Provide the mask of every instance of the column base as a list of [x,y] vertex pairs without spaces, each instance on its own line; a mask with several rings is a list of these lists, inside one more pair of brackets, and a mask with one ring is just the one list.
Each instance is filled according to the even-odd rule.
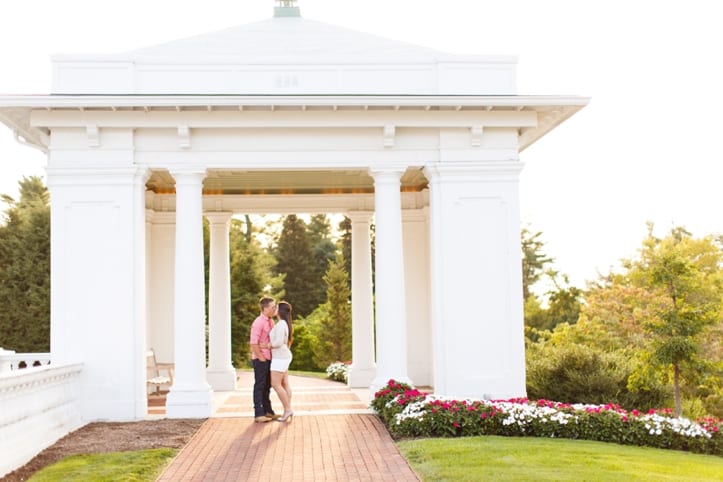
[[188,390],[176,390],[172,387],[167,397],[166,404],[166,412],[167,418],[209,418],[212,413],[212,392],[210,389]]
[[213,391],[232,391],[236,389],[237,372],[232,367],[224,370],[215,370],[207,369],[206,374],[206,379]]
[[347,383],[350,388],[368,388],[371,384],[376,374],[376,367],[372,366],[367,368],[357,367],[353,364],[351,364],[347,377]]

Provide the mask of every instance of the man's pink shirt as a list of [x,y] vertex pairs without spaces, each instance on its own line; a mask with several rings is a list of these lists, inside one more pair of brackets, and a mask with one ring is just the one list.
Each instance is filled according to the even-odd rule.
[[[262,314],[254,320],[251,327],[250,338],[250,344],[268,344],[270,340],[269,334],[274,325],[273,319],[267,317]],[[267,348],[262,348],[261,352],[267,360],[271,360],[271,350]],[[252,350],[252,360],[257,358]]]

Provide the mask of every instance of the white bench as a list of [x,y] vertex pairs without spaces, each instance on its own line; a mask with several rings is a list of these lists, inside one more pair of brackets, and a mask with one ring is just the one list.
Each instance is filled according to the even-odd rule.
[[[157,363],[155,353],[152,349],[146,352],[147,370],[147,385],[155,388],[155,393],[157,396],[160,392],[160,387],[165,386],[170,387],[173,383],[173,378],[174,364],[170,363]],[[166,374],[162,374],[163,371]]]

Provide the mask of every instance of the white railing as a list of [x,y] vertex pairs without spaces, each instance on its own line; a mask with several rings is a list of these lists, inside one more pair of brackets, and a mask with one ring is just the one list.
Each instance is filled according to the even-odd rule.
[[0,347],[0,373],[6,372],[12,370],[48,365],[50,364],[50,353],[17,353],[11,350],[5,350]]
[[78,407],[77,385],[82,369],[82,364],[60,366],[44,365],[44,366],[8,371],[0,373],[0,471],[0,477],[20,467],[42,450],[53,444],[59,439],[82,425],[82,421]]

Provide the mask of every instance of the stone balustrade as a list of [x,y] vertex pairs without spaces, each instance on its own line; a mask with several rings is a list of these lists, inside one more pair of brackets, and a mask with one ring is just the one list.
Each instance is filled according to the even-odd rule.
[[50,353],[17,353],[11,350],[6,350],[0,347],[0,373],[24,368],[41,366],[50,364]]
[[[55,366],[45,364],[40,366],[0,372],[0,453],[0,477],[20,467],[41,451],[54,443],[63,436],[83,425],[78,406],[77,385],[82,369],[82,364]],[[36,353],[22,361],[37,359],[46,360],[50,357],[38,357]]]

